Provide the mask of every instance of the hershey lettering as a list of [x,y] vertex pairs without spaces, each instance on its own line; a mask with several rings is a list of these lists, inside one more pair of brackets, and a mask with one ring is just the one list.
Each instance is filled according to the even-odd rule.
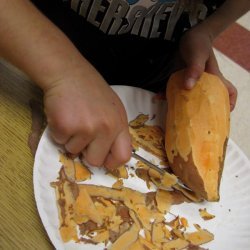
[[62,1],[70,1],[71,8],[90,23],[101,30],[103,32],[110,35],[117,35],[129,33],[135,35],[147,38],[162,38],[166,40],[170,40],[173,39],[173,33],[178,22],[183,14],[187,14],[190,26],[194,26],[201,20],[205,19],[208,10],[201,0],[188,0],[190,1],[182,0],[126,0],[66,0]]

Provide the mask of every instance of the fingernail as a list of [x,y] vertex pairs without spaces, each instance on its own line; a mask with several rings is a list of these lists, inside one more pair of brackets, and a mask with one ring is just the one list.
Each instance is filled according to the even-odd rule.
[[188,89],[192,89],[194,86],[196,82],[196,79],[192,78],[188,78],[186,82],[186,88]]

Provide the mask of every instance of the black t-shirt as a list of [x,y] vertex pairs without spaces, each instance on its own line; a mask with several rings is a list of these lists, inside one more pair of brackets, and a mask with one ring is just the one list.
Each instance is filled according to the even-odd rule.
[[33,0],[32,2],[49,18],[68,36],[78,49],[96,68],[103,76],[109,84],[122,84],[138,86],[157,91],[164,88],[166,80],[173,69],[175,53],[178,47],[178,42],[181,36],[184,32],[203,20],[215,10],[224,1],[220,0],[203,1],[199,0],[86,0]]

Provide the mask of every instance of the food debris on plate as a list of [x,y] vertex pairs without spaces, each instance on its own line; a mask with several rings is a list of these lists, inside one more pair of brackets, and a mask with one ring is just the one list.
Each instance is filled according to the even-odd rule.
[[[187,218],[179,215],[173,215],[171,212],[171,206],[185,202],[198,202],[202,200],[193,193],[193,192],[179,185],[177,177],[168,171],[168,166],[164,168],[166,172],[162,175],[142,162],[138,161],[130,170],[135,172],[132,176],[127,173],[128,166],[122,166],[113,171],[107,170],[109,175],[114,176],[114,182],[112,187],[89,184],[83,183],[87,180],[91,179],[92,173],[88,167],[78,158],[73,159],[65,153],[60,152],[60,161],[62,165],[60,170],[58,179],[50,184],[55,189],[58,211],[60,236],[63,242],[75,241],[78,244],[92,244],[97,245],[103,242],[107,249],[114,250],[118,249],[137,250],[150,249],[155,250],[204,249],[199,246],[214,239],[214,235],[207,230],[202,228],[197,224],[193,225],[196,230],[190,230],[190,226]],[[160,127],[145,124],[150,117],[141,113],[138,117],[129,123],[134,148],[141,148],[158,157],[160,161],[166,163],[167,161],[164,145],[164,133]],[[150,191],[145,193],[140,192],[124,185],[124,180],[137,177],[144,180],[149,190],[154,186],[154,191]],[[213,216],[204,209],[199,211],[203,219],[207,219]]]
[[200,216],[204,219],[202,220],[210,220],[216,217],[215,216],[215,215],[208,213],[206,208],[202,209],[199,209]]

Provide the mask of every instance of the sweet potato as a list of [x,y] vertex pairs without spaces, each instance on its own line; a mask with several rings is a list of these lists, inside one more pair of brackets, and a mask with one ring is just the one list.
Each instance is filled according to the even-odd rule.
[[212,74],[204,73],[202,75],[192,90],[185,90],[183,87],[184,71],[178,71],[170,77],[167,87],[167,99],[168,105],[166,121],[166,127],[165,146],[170,166],[175,174],[190,188],[198,195],[209,201],[219,201],[219,188],[224,162],[226,146],[229,134],[230,120],[230,114],[229,95],[227,90],[220,78]]

